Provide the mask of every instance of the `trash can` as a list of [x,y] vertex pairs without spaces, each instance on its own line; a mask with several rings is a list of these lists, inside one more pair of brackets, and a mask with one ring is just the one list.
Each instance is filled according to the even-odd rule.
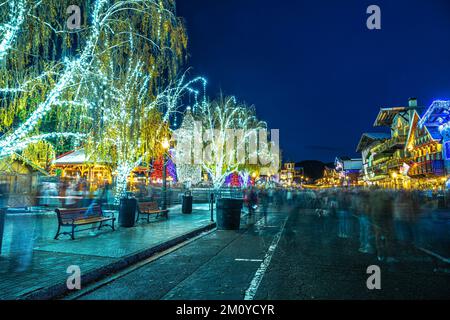
[[191,214],[192,212],[192,208],[193,198],[191,192],[187,191],[182,197],[182,213],[185,214]]
[[137,207],[137,199],[133,197],[127,196],[127,197],[120,199],[119,214],[119,225],[122,227],[129,228],[134,226],[135,224],[136,213]]
[[239,230],[240,226],[241,211],[243,206],[243,199],[235,199],[223,198],[221,199],[217,199],[216,205],[217,223],[217,228],[221,230]]
[[0,254],[1,256],[2,248],[2,244],[3,238],[4,228],[6,213],[6,209],[0,208]]

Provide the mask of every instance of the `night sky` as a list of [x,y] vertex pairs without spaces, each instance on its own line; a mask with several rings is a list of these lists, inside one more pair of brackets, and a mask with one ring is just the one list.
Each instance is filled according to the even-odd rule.
[[[178,15],[184,17],[189,35],[189,60],[185,67],[192,67],[191,75],[203,75],[209,80],[209,94],[213,96],[222,90],[224,94],[235,95],[241,100],[256,106],[260,118],[267,121],[270,127],[279,129],[283,159],[297,161],[311,159],[333,161],[336,155],[358,156],[355,150],[362,132],[381,131],[371,127],[380,107],[406,105],[409,97],[417,97],[419,105],[429,106],[434,99],[450,99],[450,0],[389,0],[385,1],[287,0],[177,0]],[[382,30],[368,30],[366,8],[373,3],[381,7]]]

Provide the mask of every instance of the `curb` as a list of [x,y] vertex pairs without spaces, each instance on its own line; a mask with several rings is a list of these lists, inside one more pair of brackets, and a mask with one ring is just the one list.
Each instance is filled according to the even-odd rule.
[[[153,247],[146,249],[137,252],[121,258],[116,261],[104,266],[90,271],[82,275],[81,282],[85,285],[87,285],[105,278],[109,275],[120,271],[132,265],[149,258],[156,254],[169,249],[179,244],[204,232],[207,232],[217,227],[215,222],[207,225],[184,234],[170,239]],[[25,294],[17,298],[17,300],[49,300],[61,298],[72,291],[67,288],[66,283],[62,283],[39,289],[33,292]]]

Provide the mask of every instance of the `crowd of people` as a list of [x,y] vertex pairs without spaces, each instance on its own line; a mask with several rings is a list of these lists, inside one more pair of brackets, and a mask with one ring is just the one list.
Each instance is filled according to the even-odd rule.
[[[423,213],[428,213],[440,208],[446,208],[447,201],[450,197],[442,193],[426,191],[389,190],[377,188],[346,188],[322,189],[264,188],[250,187],[244,191],[244,200],[249,216],[260,214],[267,220],[268,213],[273,212],[284,213],[293,212],[310,215],[319,221],[329,221],[336,232],[337,237],[344,239],[356,234],[360,243],[359,251],[363,253],[375,253],[380,260],[393,258],[392,248],[394,243],[407,245],[416,242],[418,237],[415,227],[416,223]],[[43,182],[36,197],[36,206],[88,207],[91,202],[102,203],[111,203],[114,195],[111,185],[107,184],[93,191],[89,188],[87,183],[82,180],[77,181],[63,180],[59,182]],[[17,218],[19,228],[13,230],[16,238],[32,238],[21,234],[34,229],[33,234],[40,234],[42,227],[39,223],[34,226],[26,226],[32,222],[24,216]],[[0,188],[0,207],[8,207],[7,186],[3,184]],[[153,197],[155,192],[150,188],[140,188],[135,196]],[[22,252],[29,252],[28,247],[34,242],[18,241],[22,246],[16,250]],[[20,255],[23,259],[30,260],[26,255]]]
[[[415,228],[416,223],[423,213],[428,213],[440,208],[441,209],[447,208],[447,201],[450,197],[443,193],[428,191],[389,190],[375,187],[367,188],[357,188],[321,189],[315,190],[263,188],[259,189],[252,187],[245,191],[244,200],[249,214],[253,214],[258,206],[260,212],[266,216],[269,207],[274,210],[286,212],[290,210],[316,215],[318,219],[335,218],[337,223],[337,237],[342,238],[349,238],[353,229],[359,236],[360,245],[359,251],[365,253],[376,253],[379,259],[393,259],[392,249],[394,241],[398,244],[408,245],[417,240]],[[353,226],[355,221],[357,226]]]

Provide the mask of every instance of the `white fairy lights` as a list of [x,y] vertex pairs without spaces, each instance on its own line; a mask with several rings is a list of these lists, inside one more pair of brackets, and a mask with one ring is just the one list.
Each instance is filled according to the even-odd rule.
[[6,56],[8,51],[13,45],[14,41],[17,36],[24,21],[25,17],[25,0],[9,0],[9,20],[6,24],[0,25],[0,31],[2,35],[2,38],[0,38],[0,63]]

